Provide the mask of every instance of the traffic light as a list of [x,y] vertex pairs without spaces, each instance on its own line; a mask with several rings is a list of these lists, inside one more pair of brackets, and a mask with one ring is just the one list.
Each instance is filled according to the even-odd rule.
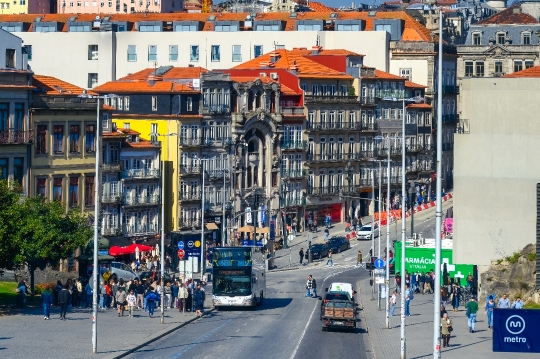
[[370,279],[370,286],[373,286],[373,279]]

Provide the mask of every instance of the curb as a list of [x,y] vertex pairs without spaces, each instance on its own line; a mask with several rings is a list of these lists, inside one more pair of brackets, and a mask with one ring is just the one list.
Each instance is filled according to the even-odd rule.
[[205,311],[201,317],[195,317],[174,327],[163,332],[140,344],[135,347],[128,350],[118,355],[111,356],[105,358],[110,359],[118,359],[123,358],[131,354],[148,345],[154,341],[162,338],[183,327],[205,316],[209,313],[215,311],[215,308]]
[[277,269],[272,270],[267,273],[269,273],[280,272],[296,270],[300,269],[299,267],[295,267],[293,268]]
[[[375,351],[373,340],[370,329],[370,324],[367,319],[364,313],[364,309],[365,307],[363,304],[363,295],[360,295],[359,298],[359,304],[362,304],[362,308],[361,315],[363,321],[364,321],[369,342],[372,356],[373,359],[377,359],[377,354]],[[362,284],[369,279],[368,277],[368,279],[363,279]],[[360,293],[363,294],[363,291]]]

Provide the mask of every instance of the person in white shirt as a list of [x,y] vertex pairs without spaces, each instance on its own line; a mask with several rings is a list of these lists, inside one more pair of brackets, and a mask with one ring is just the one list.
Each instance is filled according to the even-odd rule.
[[391,316],[395,316],[394,315],[396,304],[396,297],[397,293],[394,289],[392,297],[390,299],[391,312]]
[[126,298],[126,299],[128,306],[129,313],[129,317],[133,317],[133,312],[134,308],[136,305],[137,298],[136,297],[133,290],[132,289]]

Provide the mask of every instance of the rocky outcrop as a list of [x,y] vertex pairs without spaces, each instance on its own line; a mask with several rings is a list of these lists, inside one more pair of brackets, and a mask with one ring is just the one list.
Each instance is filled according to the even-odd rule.
[[[37,268],[34,273],[34,278],[35,284],[44,283],[55,283],[59,280],[64,283],[70,278],[78,278],[79,276],[77,272],[62,272],[54,270],[48,267],[43,270]],[[15,277],[15,282],[24,279],[30,280],[30,273],[26,267],[22,267],[14,271]]]
[[498,299],[506,292],[512,301],[519,294],[525,301],[530,300],[540,304],[540,296],[535,292],[536,270],[536,261],[535,257],[536,249],[535,245],[529,243],[520,253],[516,253],[511,256],[493,262],[487,271],[481,274],[480,301],[483,302],[488,295],[497,294]]

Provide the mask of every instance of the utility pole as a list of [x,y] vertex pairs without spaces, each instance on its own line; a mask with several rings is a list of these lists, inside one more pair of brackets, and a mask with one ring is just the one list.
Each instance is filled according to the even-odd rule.
[[390,151],[391,143],[389,138],[388,140],[388,151],[387,174],[388,179],[387,186],[387,199],[386,203],[387,211],[387,223],[386,230],[387,228],[386,239],[386,243],[385,280],[385,287],[386,295],[385,299],[386,305],[386,319],[385,323],[388,330],[390,328],[389,319],[389,263],[390,255],[389,257],[390,245],[390,174],[391,170],[390,161]]
[[400,359],[406,359],[406,348],[405,333],[406,329],[405,302],[405,267],[406,261],[405,262],[406,239],[406,209],[405,196],[406,190],[405,186],[406,176],[405,172],[406,170],[405,164],[406,160],[405,121],[406,116],[405,95],[403,101],[402,138],[402,199],[401,203],[402,211],[402,226],[401,230],[402,234],[401,243],[401,286],[401,317],[400,340]]

